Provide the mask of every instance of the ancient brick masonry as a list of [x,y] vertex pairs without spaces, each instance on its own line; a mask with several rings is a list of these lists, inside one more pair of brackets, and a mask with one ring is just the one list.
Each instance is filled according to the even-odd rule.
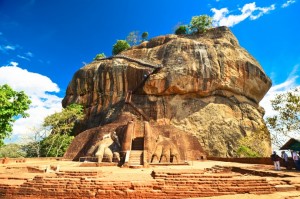
[[65,172],[59,173],[55,176],[49,177],[36,176],[35,178],[20,185],[0,185],[0,197],[3,198],[117,198],[174,198],[201,197],[223,195],[229,195],[241,193],[267,194],[275,191],[275,188],[267,182],[265,178],[251,177],[244,177],[239,175],[221,174],[208,174],[201,170],[186,171],[188,170],[172,172],[170,171],[153,171],[153,180],[149,181],[110,181],[101,179],[101,172]]

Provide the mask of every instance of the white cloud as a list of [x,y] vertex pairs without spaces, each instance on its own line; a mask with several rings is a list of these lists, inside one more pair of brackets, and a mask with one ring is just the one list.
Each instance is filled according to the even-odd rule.
[[283,8],[285,8],[296,2],[296,0],[289,0],[287,1],[283,4],[280,6]]
[[260,107],[261,105],[265,110],[266,113],[264,118],[273,116],[276,114],[273,110],[271,106],[271,100],[275,98],[276,95],[285,93],[295,88],[300,86],[297,82],[298,77],[297,73],[299,65],[296,65],[293,70],[290,74],[286,81],[283,82],[279,84],[273,85],[260,103]]
[[21,55],[17,55],[17,57],[25,60],[29,61],[31,60],[27,57]]
[[38,127],[42,123],[44,118],[49,115],[62,109],[61,104],[62,98],[48,92],[53,92],[58,93],[60,90],[58,86],[54,83],[47,77],[37,73],[30,72],[24,69],[20,68],[16,62],[11,62],[9,66],[4,66],[0,67],[0,85],[7,84],[11,86],[14,90],[19,91],[24,91],[30,98],[32,102],[29,110],[27,111],[31,116],[27,118],[21,118],[17,120],[14,124],[12,137],[19,138],[25,135],[31,135],[30,129],[34,127]]
[[227,9],[229,8],[223,8],[219,9],[213,8],[211,10],[214,14],[212,18],[213,18],[213,25],[216,26],[226,26],[231,27],[243,21],[248,18],[252,19],[250,20],[255,20],[262,16],[270,11],[275,9],[275,5],[273,4],[268,7],[257,7],[255,2],[246,4],[241,8],[239,10],[241,13],[237,15],[231,14],[232,12]]
[[34,56],[32,52],[31,52],[24,53],[27,55],[25,56],[32,57]]
[[[279,94],[283,94],[296,88],[300,88],[300,86],[297,82],[298,77],[297,72],[299,65],[296,65],[293,70],[285,81],[279,84],[272,86],[266,95],[260,103],[260,107],[261,105],[265,110],[265,114],[264,118],[275,116],[277,114],[272,108],[271,104],[271,100],[275,99],[275,96]],[[269,129],[271,134],[272,138],[276,140],[279,143],[273,143],[273,149],[278,149],[286,142],[290,139],[290,137],[279,134],[280,136],[276,133]],[[299,137],[299,133],[297,132],[290,132],[289,135],[293,137]]]
[[6,54],[7,53],[9,52],[7,51],[12,51],[17,50],[15,49],[19,46],[18,45],[14,46],[12,45],[0,45],[0,51]]
[[8,45],[4,47],[6,50],[15,50],[17,48],[14,46]]

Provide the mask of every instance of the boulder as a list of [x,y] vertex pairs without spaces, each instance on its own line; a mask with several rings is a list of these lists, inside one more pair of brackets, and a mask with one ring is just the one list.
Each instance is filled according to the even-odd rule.
[[119,119],[121,113],[130,112],[145,120],[150,120],[158,125],[170,125],[197,138],[199,142],[208,155],[224,157],[230,157],[235,156],[239,144],[239,140],[261,129],[265,129],[263,133],[268,134],[267,139],[263,141],[265,147],[264,151],[267,156],[271,151],[270,137],[263,120],[264,110],[258,104],[271,86],[271,82],[260,65],[246,50],[239,46],[237,39],[227,27],[217,27],[209,30],[203,34],[193,35],[171,35],[159,36],[123,52],[119,55],[94,61],[77,71],[69,85],[63,103],[64,107],[72,103],[78,103],[84,105],[85,118],[76,128],[78,134],[88,129],[113,123]]

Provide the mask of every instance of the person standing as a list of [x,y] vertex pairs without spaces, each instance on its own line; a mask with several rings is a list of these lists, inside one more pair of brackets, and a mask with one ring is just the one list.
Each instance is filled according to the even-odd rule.
[[274,150],[273,153],[271,156],[271,160],[272,160],[274,164],[275,170],[280,170],[280,158],[276,153]]
[[296,170],[300,170],[299,162],[299,158],[296,151],[293,151],[292,153],[292,157],[294,161]]
[[282,151],[281,153],[281,157],[284,161],[284,166],[287,168],[285,169],[290,169],[289,164],[288,155],[284,152],[286,151]]

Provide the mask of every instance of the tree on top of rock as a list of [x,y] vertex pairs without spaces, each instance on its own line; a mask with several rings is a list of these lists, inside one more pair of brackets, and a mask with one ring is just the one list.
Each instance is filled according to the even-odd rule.
[[205,32],[208,28],[212,27],[212,18],[207,15],[199,15],[201,16],[196,16],[192,17],[191,21],[190,22],[190,26],[189,26],[192,31],[197,33],[201,33]]
[[126,38],[126,40],[131,46],[136,45],[141,41],[139,40],[141,40],[139,35],[139,31],[133,31],[131,32],[130,32]]
[[94,60],[106,58],[106,55],[104,53],[100,53],[96,55],[94,59]]
[[187,34],[188,30],[188,27],[185,25],[181,25],[175,30],[175,34],[178,35],[183,35]]
[[141,38],[142,36],[142,41],[146,41],[148,39],[149,33],[147,32],[143,32]]
[[288,137],[292,138],[299,137],[300,125],[300,87],[293,90],[283,94],[276,95],[275,99],[271,100],[271,104],[273,109],[276,113],[276,115],[271,117],[267,118],[267,124],[272,133],[272,143],[280,147],[282,146],[284,140],[281,138]]
[[112,51],[113,55],[116,55],[125,50],[129,49],[130,47],[129,43],[125,40],[117,40],[117,42],[113,45],[113,49]]

